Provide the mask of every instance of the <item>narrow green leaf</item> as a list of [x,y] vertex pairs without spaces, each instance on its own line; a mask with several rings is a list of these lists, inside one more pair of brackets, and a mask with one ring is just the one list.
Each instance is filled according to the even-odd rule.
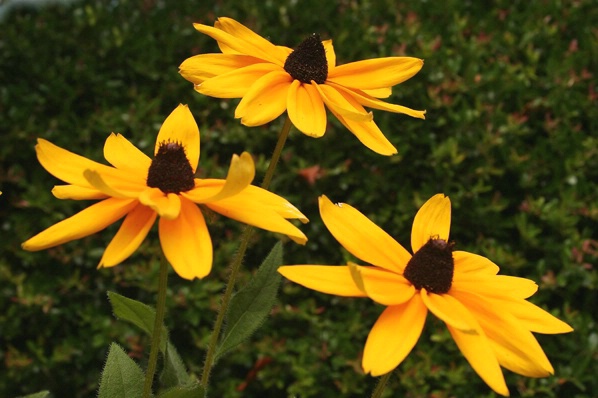
[[104,369],[102,373],[98,394],[98,398],[133,398],[142,397],[144,386],[144,374],[140,367],[130,358],[124,350],[115,343],[112,342],[108,355]]
[[42,391],[35,393],[24,396],[17,397],[20,398],[49,398],[51,397],[51,393],[48,391]]
[[176,387],[168,390],[160,394],[157,398],[200,398],[205,396],[205,391],[203,387],[198,383],[194,383],[193,385],[185,387]]
[[[113,292],[108,292],[108,297],[113,309],[114,315],[118,318],[129,322],[140,328],[151,336],[153,330],[155,318],[155,309],[138,301],[128,298]],[[165,354],[167,338],[167,329],[162,325],[162,334],[160,340],[160,351]]]
[[216,352],[216,360],[246,339],[260,327],[270,312],[275,303],[281,276],[276,270],[282,263],[282,243],[278,242],[264,261],[248,284],[232,297],[226,319],[226,328],[219,346]]
[[166,351],[163,368],[160,378],[161,384],[163,388],[168,388],[178,386],[187,386],[191,384],[192,380],[188,373],[184,364],[174,345],[168,341],[166,347]]

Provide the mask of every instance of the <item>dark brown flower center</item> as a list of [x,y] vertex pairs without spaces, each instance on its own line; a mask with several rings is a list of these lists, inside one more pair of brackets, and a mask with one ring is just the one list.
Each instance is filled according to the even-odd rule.
[[450,290],[452,283],[454,268],[454,260],[452,254],[454,243],[449,243],[442,239],[430,239],[427,243],[420,248],[413,256],[406,266],[404,273],[404,277],[412,283],[416,289],[420,289],[424,288],[431,293],[441,294],[446,293]]
[[158,188],[165,193],[178,193],[190,190],[194,187],[194,172],[186,156],[184,148],[180,143],[172,142],[162,142],[149,168],[147,180],[147,186],[151,187]]
[[284,70],[288,73],[295,79],[305,83],[310,84],[312,80],[321,85],[326,81],[328,73],[328,66],[324,47],[318,34],[313,34],[303,41],[287,58],[284,65]]

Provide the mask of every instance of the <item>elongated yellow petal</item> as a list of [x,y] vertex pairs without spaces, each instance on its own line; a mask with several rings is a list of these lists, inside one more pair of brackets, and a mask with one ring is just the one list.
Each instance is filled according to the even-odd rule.
[[415,217],[412,228],[411,241],[412,249],[414,253],[418,250],[431,239],[441,239],[448,242],[450,229],[451,211],[450,199],[443,194],[436,194],[431,198],[420,208]]
[[166,194],[157,188],[148,188],[139,195],[139,201],[143,204],[151,208],[160,215],[160,217],[172,220],[178,217],[181,211],[181,200],[178,195],[171,193]]
[[159,235],[161,246],[165,256],[179,276],[185,279],[191,280],[195,278],[202,278],[209,274],[212,266],[213,252],[211,239],[203,216],[197,205],[183,198],[181,202],[181,209],[180,216],[173,220],[169,220],[162,217],[159,221]]
[[56,198],[61,199],[83,200],[98,199],[104,199],[109,196],[101,192],[94,188],[90,188],[82,187],[74,185],[59,185],[52,188],[52,193]]
[[288,266],[280,266],[277,271],[290,280],[310,289],[320,292],[339,296],[352,297],[366,297],[366,294],[358,288],[354,282],[348,267],[344,266],[316,265],[292,265]]
[[371,96],[360,90],[351,89],[347,89],[337,84],[331,83],[327,83],[332,87],[345,94],[351,96],[362,105],[366,107],[397,113],[407,114],[409,116],[421,119],[425,119],[425,115],[426,111],[416,110],[400,105],[387,103]]
[[479,255],[463,251],[453,251],[454,267],[454,273],[458,279],[461,274],[466,274],[470,273],[474,274],[481,273],[489,275],[496,275],[499,271],[499,267],[487,258]]
[[487,297],[508,298],[510,297],[524,299],[529,297],[537,291],[538,287],[534,281],[524,278],[514,277],[502,275],[488,275],[467,273],[469,274],[454,274],[452,289],[462,292],[471,292]]
[[[104,177],[102,177],[96,170],[86,170],[82,173],[90,185],[94,188],[108,196],[119,198],[137,198],[140,193],[147,188],[144,184],[139,184],[136,186],[127,186],[123,187],[122,181],[118,179],[112,178],[111,179],[114,186],[106,182]],[[111,176],[105,176],[109,178]]]
[[210,96],[220,98],[239,98],[243,97],[257,80],[268,73],[276,71],[283,71],[282,67],[269,63],[257,63],[216,76],[205,81],[195,88],[199,93]]
[[291,77],[288,73],[281,71],[274,71],[264,75],[253,84],[243,97],[235,111],[235,118],[241,118],[241,122],[245,125],[250,126],[256,126],[265,124],[275,119],[283,113],[287,107],[287,101],[288,89],[292,81]]
[[125,137],[120,134],[116,134],[112,133],[105,142],[104,149],[104,155],[105,159],[118,169],[135,175],[141,180],[145,180],[147,177],[148,171],[151,164],[151,159],[136,147],[128,141]]
[[117,233],[107,247],[99,263],[98,268],[105,267],[111,267],[119,264],[126,259],[137,250],[147,235],[158,214],[148,207],[138,203],[135,208],[128,213]]
[[392,93],[392,88],[388,87],[384,88],[383,88],[368,90],[361,90],[364,92],[368,95],[377,98],[389,98]]
[[[277,63],[282,66],[286,60],[288,54],[278,46],[276,46],[269,41],[254,32],[250,29],[233,19],[225,17],[220,17],[215,24],[215,27],[235,37],[238,40],[245,42],[245,46],[241,48],[242,51],[250,54],[254,53],[247,51],[249,47],[260,50],[260,53],[268,54],[268,57],[264,59]],[[228,42],[227,45],[231,46]]]
[[370,264],[378,266],[394,272],[402,273],[411,256],[399,243],[355,208],[347,204],[342,203],[335,205],[325,196],[320,196],[319,203],[321,216],[327,228],[339,243],[351,253],[360,259]]
[[[344,117],[331,108],[329,108],[336,118],[349,130],[355,135],[360,142],[373,151],[379,154],[387,156],[392,155],[397,153],[396,148],[392,145],[373,121],[355,121]],[[365,113],[365,109],[352,98],[347,98],[352,105],[357,109],[363,110]]]
[[258,202],[245,202],[242,193],[219,201],[211,201],[204,204],[214,211],[232,219],[270,231],[284,234],[296,242],[302,244],[306,243],[307,237],[295,226],[280,215],[273,209],[264,206]]
[[[447,328],[460,350],[477,374],[497,393],[504,396],[508,396],[509,392],[507,387],[497,358],[487,338],[484,334],[473,334],[462,332],[455,328],[447,324]],[[474,318],[472,322],[476,322]]]
[[455,298],[448,294],[436,294],[427,292],[426,289],[421,289],[422,300],[430,311],[436,316],[447,324],[463,333],[474,334],[478,334],[481,332],[475,328],[478,327],[477,323],[469,323],[473,318],[467,308]]
[[50,227],[31,238],[22,244],[22,249],[30,251],[39,251],[93,234],[107,227],[121,218],[135,207],[138,202],[135,200],[109,198],[94,204],[74,215]]
[[365,345],[362,362],[362,366],[365,373],[369,373],[373,376],[378,376],[388,373],[397,367],[411,351],[422,333],[427,313],[426,307],[422,302],[419,295],[414,295],[412,299],[405,303],[400,305],[387,307],[381,314],[369,334]]
[[200,155],[200,132],[191,112],[187,105],[180,104],[166,119],[161,127],[157,137],[154,151],[154,155],[156,155],[161,144],[171,142],[180,144],[184,147],[186,156],[194,172],[196,171]]
[[513,298],[509,299],[496,299],[497,307],[506,310],[511,313],[524,328],[531,331],[546,334],[554,334],[567,333],[573,331],[572,327],[541,308],[532,303],[520,298]]
[[335,68],[336,64],[336,56],[332,41],[333,40],[323,40],[322,43],[324,47],[328,68],[329,74],[331,70]]
[[199,204],[203,203],[210,198],[214,197],[219,194],[226,182],[226,180],[220,179],[197,179],[197,177],[194,181],[196,186],[190,190],[185,192],[181,192],[181,195],[194,202]]
[[[285,59],[280,59],[281,53],[273,44],[255,34],[249,34],[250,30],[237,23],[234,27],[231,22],[220,18],[218,22],[220,23],[218,28],[200,24],[194,24],[194,28],[200,32],[209,36],[238,53],[251,55],[282,67],[284,64]],[[223,30],[225,24],[228,32]]]
[[410,57],[387,57],[358,61],[338,66],[329,72],[327,80],[341,85],[347,87],[365,90],[389,87],[399,84],[415,75],[423,67],[423,60]]
[[288,89],[287,98],[287,111],[290,119],[294,126],[303,133],[309,136],[317,138],[324,135],[326,127],[326,113],[323,101],[315,86],[304,84],[297,80],[294,80]]
[[355,269],[359,274],[363,283],[363,288],[369,298],[380,304],[387,306],[392,306],[402,304],[411,299],[415,293],[415,287],[401,275],[381,268],[375,267],[359,266],[349,262],[349,267]]
[[232,54],[200,54],[186,59],[179,67],[179,73],[187,80],[195,84],[200,84],[209,79],[253,64],[259,63],[264,61],[248,55]]
[[374,120],[371,112],[367,112],[361,106],[357,108],[352,105],[352,104],[343,93],[332,86],[327,84],[318,85],[314,83],[314,85],[318,90],[327,107],[336,113],[341,115],[344,117],[353,121],[362,122]]

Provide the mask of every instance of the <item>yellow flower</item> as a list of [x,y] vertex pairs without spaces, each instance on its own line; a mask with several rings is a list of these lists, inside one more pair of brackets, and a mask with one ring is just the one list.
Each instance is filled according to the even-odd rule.
[[102,256],[99,267],[115,266],[129,257],[141,244],[158,216],[160,216],[158,227],[160,242],[165,256],[179,275],[185,279],[202,278],[210,272],[212,264],[212,243],[203,215],[196,203],[228,217],[267,230],[281,233],[302,244],[307,240],[304,234],[286,219],[298,219],[307,223],[305,216],[286,200],[266,190],[250,185],[255,173],[253,160],[248,153],[233,156],[226,180],[194,178],[200,155],[200,137],[197,125],[187,106],[179,105],[166,119],[157,136],[153,159],[149,158],[120,134],[111,134],[104,145],[104,157],[113,167],[98,163],[63,149],[39,138],[36,148],[37,156],[43,167],[56,177],[69,184],[55,186],[52,192],[57,198],[78,200],[97,199],[101,201],[50,227],[23,243],[23,249],[33,251],[42,250],[96,233],[125,216],[124,221]]
[[323,221],[336,239],[353,255],[371,265],[363,266],[350,263],[346,266],[301,265],[280,267],[279,272],[287,278],[306,287],[325,293],[343,296],[367,297],[387,307],[382,313],[370,332],[365,345],[362,363],[364,371],[375,376],[385,374],[398,366],[413,348],[421,334],[428,310],[444,322],[457,345],[472,367],[495,392],[504,395],[509,393],[500,367],[531,377],[544,377],[553,373],[553,368],[531,331],[549,334],[571,332],[571,327],[525,299],[537,291],[537,285],[529,279],[498,275],[499,267],[486,258],[469,252],[453,250],[454,243],[449,242],[451,208],[449,198],[440,193],[427,201],[418,212],[413,223],[411,239],[412,255],[390,236],[353,207],[346,204],[335,205],[325,196],[320,198],[320,210]]
[[320,137],[324,135],[327,121],[325,107],[368,148],[383,155],[396,154],[396,149],[386,138],[374,122],[371,112],[366,112],[365,107],[406,114],[413,117],[424,119],[425,111],[418,111],[402,106],[388,103],[381,100],[390,96],[392,87],[414,76],[424,66],[421,59],[406,57],[390,57],[364,60],[337,66],[332,40],[321,41],[317,34],[308,37],[294,51],[287,47],[274,45],[235,20],[228,18],[219,18],[213,27],[194,23],[196,29],[216,40],[222,53],[197,55],[187,59],[180,65],[180,72],[183,77],[195,84],[195,90],[206,95],[221,98],[242,98],[234,114],[246,126],[258,126],[272,121],[286,110],[290,119],[297,129],[309,136]]

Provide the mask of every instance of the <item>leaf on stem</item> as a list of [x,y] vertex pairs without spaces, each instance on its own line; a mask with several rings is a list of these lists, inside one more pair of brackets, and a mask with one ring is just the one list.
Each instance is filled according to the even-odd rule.
[[118,344],[112,343],[110,347],[105,366],[101,376],[98,398],[133,398],[142,397],[144,386],[144,374],[140,367],[136,364]]

